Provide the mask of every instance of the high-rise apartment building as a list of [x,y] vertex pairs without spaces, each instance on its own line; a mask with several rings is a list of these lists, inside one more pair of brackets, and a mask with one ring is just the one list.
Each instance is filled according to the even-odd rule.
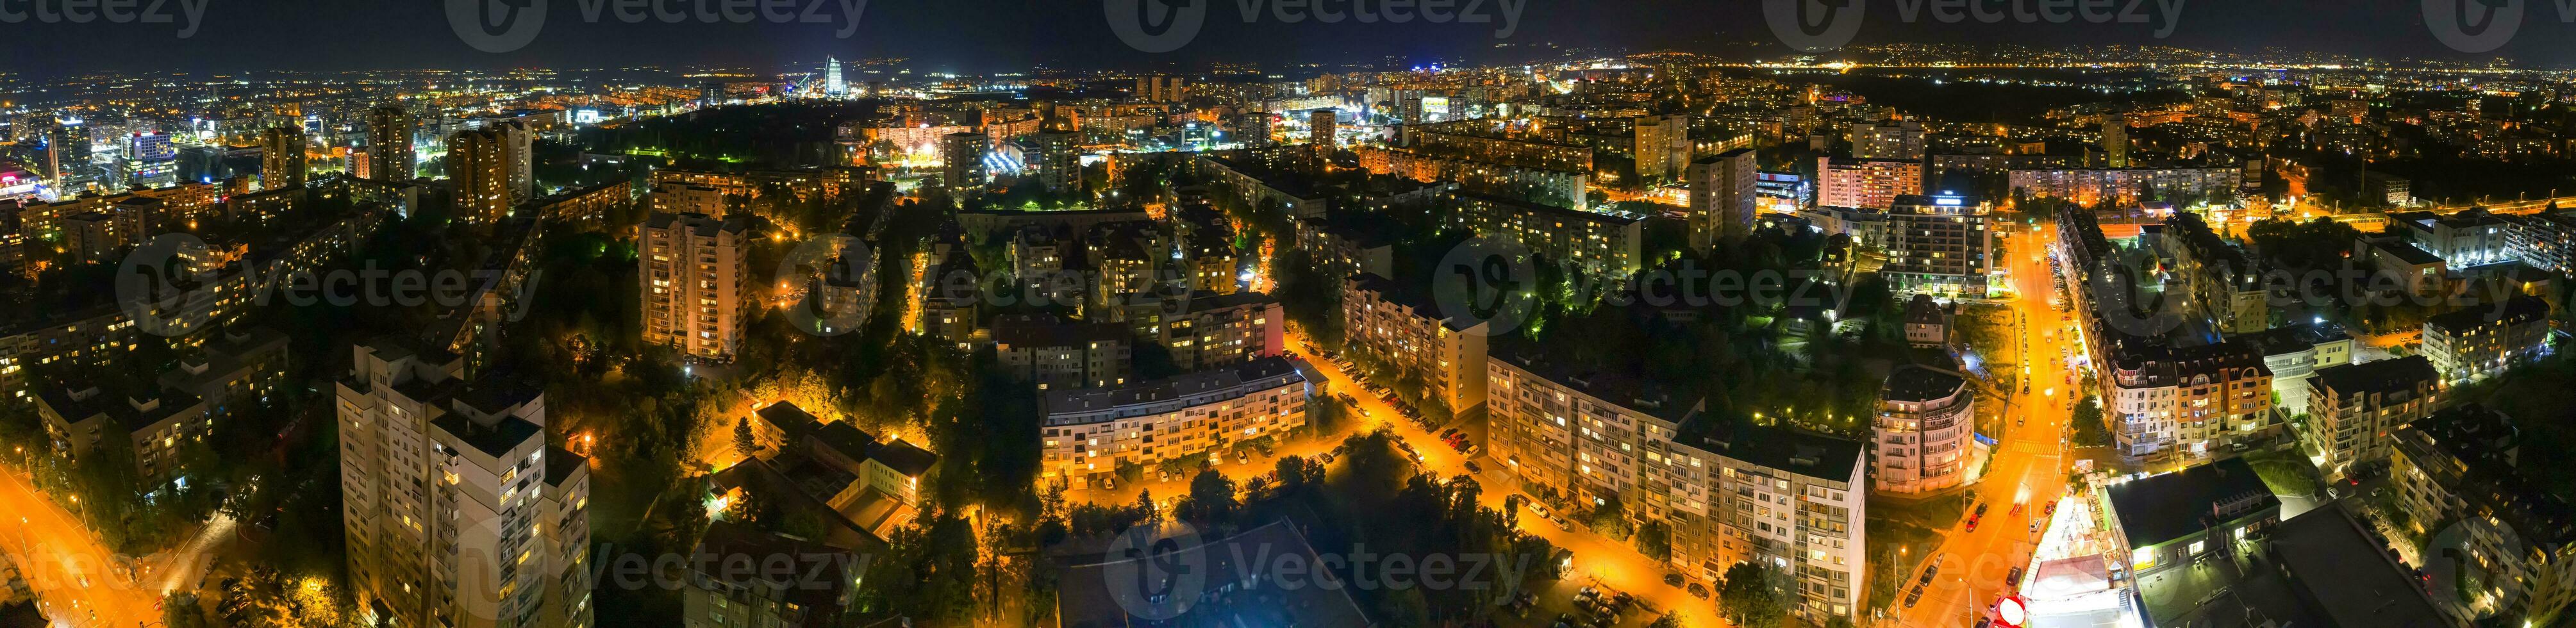
[[1160,75],[1137,77],[1135,96],[1138,100],[1146,102],[1179,102],[1184,100],[1185,78]]
[[1926,155],[1926,133],[1920,122],[1913,120],[1902,120],[1879,123],[1855,123],[1850,130],[1853,158],[1863,160],[1879,160],[1922,161]]
[[1633,120],[1634,160],[1636,175],[1642,179],[1650,180],[1680,176],[1691,163],[1690,115],[1675,114],[1671,115],[1637,117]]
[[448,140],[448,172],[453,183],[457,217],[467,221],[492,224],[509,217],[512,209],[529,194],[523,184],[529,158],[528,133],[516,123],[504,123],[458,133]]
[[1687,176],[1690,194],[1690,227],[1691,247],[1705,252],[1718,242],[1737,240],[1750,234],[1757,206],[1757,163],[1753,149],[1737,149],[1714,156],[1700,159],[1690,165]]
[[1082,177],[1079,152],[1080,134],[1075,132],[1059,131],[1046,131],[1036,134],[1038,150],[1037,174],[1040,184],[1049,191],[1058,192],[1070,191],[1080,184]]
[[307,166],[306,155],[306,137],[300,128],[292,127],[271,127],[263,130],[261,138],[262,158],[261,184],[263,189],[271,190],[302,185],[305,180]]
[[384,181],[408,181],[416,177],[417,163],[414,140],[417,124],[412,114],[399,106],[386,105],[370,109],[368,116],[369,142],[367,147],[368,173],[372,179]]
[[505,378],[468,378],[461,357],[415,350],[382,340],[354,346],[351,377],[336,384],[342,506],[350,582],[361,604],[394,625],[470,628],[585,627],[592,623],[587,510],[589,479],[586,459],[547,443],[544,394]]
[[2110,168],[2118,169],[2131,167],[2129,155],[2130,149],[2125,116],[2112,116],[2103,122],[2101,132],[2102,143],[2105,150],[2105,165]]
[[639,263],[641,270],[643,322],[642,339],[646,344],[672,347],[691,360],[730,362],[740,344],[744,319],[754,301],[747,295],[745,245],[747,223],[740,218],[719,220],[703,214],[672,214],[656,212],[639,229]]
[[1886,210],[1901,196],[1922,194],[1922,162],[1915,161],[1838,159],[1840,158],[1819,158],[1818,206]]
[[1337,124],[1337,110],[1327,108],[1310,111],[1308,117],[1308,122],[1312,135],[1312,143],[1319,159],[1329,159],[1338,149]]
[[1236,115],[1233,131],[1235,141],[1249,148],[1262,148],[1271,145],[1271,128],[1272,114],[1268,112],[1250,112]]
[[1908,294],[1931,294],[1984,298],[1988,288],[1988,271],[1992,265],[1993,220],[1992,205],[1956,196],[1901,196],[1893,201],[1887,215],[1887,262],[1880,272],[1897,292]]
[[943,168],[942,172],[944,183],[952,189],[965,189],[979,187],[987,181],[988,173],[983,157],[990,151],[991,145],[990,137],[982,133],[960,132],[942,137],[941,149]]

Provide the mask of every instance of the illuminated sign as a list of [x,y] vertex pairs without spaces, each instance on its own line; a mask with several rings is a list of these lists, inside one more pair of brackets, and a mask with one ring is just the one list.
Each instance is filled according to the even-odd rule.
[[2015,596],[2002,598],[1996,605],[1997,617],[1996,626],[2007,628],[2019,628],[2025,624],[2029,618],[2025,603],[2019,598]]

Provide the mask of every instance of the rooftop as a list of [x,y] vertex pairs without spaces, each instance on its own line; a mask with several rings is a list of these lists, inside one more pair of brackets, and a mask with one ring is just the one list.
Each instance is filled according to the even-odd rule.
[[1915,365],[1904,365],[1893,370],[1887,378],[1882,398],[1891,401],[1920,402],[1946,398],[1958,394],[1966,385],[1966,380],[1957,373]]
[[2371,392],[2391,392],[2413,390],[2418,384],[2438,381],[2438,374],[2428,359],[2419,355],[2338,366],[2318,370],[2312,384],[2348,394]]
[[2279,501],[2246,461],[2236,457],[2115,485],[2108,488],[2108,500],[2132,548],[2147,547],[2202,533],[2210,526],[2222,524],[2263,508],[2278,508]]

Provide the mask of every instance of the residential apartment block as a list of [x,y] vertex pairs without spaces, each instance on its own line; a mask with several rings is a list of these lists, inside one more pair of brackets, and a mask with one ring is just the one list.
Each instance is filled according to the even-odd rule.
[[1310,386],[1294,361],[1284,358],[1264,358],[1238,365],[1115,388],[1050,391],[1045,398],[1041,428],[1043,482],[1072,487],[1090,487],[1114,476],[1121,466],[1151,466],[1165,461],[1223,453],[1231,444],[1285,433],[1306,424]]
[[2517,296],[2498,303],[2474,305],[2428,318],[2422,327],[2422,356],[2429,360],[2445,382],[2457,383],[2499,375],[2512,368],[2541,357],[2548,351],[2550,305],[2542,297]]
[[2411,532],[2429,536],[2448,533],[2433,526],[2452,521],[2467,532],[2462,568],[2472,570],[2496,594],[2485,609],[2503,617],[2522,617],[2536,626],[2561,617],[2576,598],[2576,508],[2530,481],[2521,463],[2521,435],[2512,418],[2474,404],[2446,409],[2391,431],[2391,477],[2402,507],[2417,528]]
[[1633,520],[1670,526],[1672,568],[1692,579],[1714,583],[1731,564],[1755,560],[1777,567],[1790,581],[1791,597],[1783,602],[1792,614],[1820,622],[1831,617],[1853,618],[1863,611],[1867,466],[1861,444],[1705,414],[1698,403],[1680,403],[1652,385],[1615,375],[1567,371],[1542,359],[1505,352],[1488,359],[1491,452],[1534,493],[1552,494],[1579,504],[1616,497]]
[[1959,373],[1909,365],[1897,368],[1887,379],[1872,428],[1876,439],[1875,455],[1871,466],[1875,492],[1896,494],[1914,494],[1960,486],[1965,480],[1975,428],[1975,395]]
[[755,304],[748,293],[745,243],[747,224],[742,218],[718,220],[703,214],[669,214],[656,212],[639,227],[639,280],[642,284],[643,343],[670,347],[692,360],[730,362],[740,344],[745,316]]
[[2309,407],[2301,438],[2309,450],[2318,452],[2318,465],[2329,479],[2344,477],[2356,465],[2384,460],[2389,449],[2389,432],[2431,413],[2440,378],[2430,361],[2419,355],[2320,369],[2310,381]]
[[416,352],[395,340],[355,345],[350,379],[335,383],[348,579],[362,605],[401,625],[471,628],[590,626],[592,622],[587,506],[590,479],[586,459],[547,443],[544,395],[503,376],[468,378],[457,356]]
[[1425,400],[1445,404],[1453,413],[1465,411],[1486,401],[1487,323],[1448,318],[1423,294],[1374,275],[1359,275],[1346,279],[1342,302],[1342,316],[1346,347],[1382,357],[1398,372],[1397,378],[1412,377],[1422,382]]

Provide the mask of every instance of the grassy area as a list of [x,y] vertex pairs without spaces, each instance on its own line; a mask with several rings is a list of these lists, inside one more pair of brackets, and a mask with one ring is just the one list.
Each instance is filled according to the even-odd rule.
[[1918,574],[1923,562],[1936,552],[1940,532],[1957,523],[1964,514],[1965,504],[1962,496],[1954,495],[1918,501],[1909,500],[1871,499],[1868,504],[1866,559],[1871,569],[1866,576],[1869,597],[1863,608],[1883,608],[1896,599]]
[[2270,489],[2277,495],[2311,496],[2320,494],[2323,489],[2323,482],[2314,466],[2294,451],[2288,452],[2258,451],[2245,454],[2243,458],[2256,472]]

